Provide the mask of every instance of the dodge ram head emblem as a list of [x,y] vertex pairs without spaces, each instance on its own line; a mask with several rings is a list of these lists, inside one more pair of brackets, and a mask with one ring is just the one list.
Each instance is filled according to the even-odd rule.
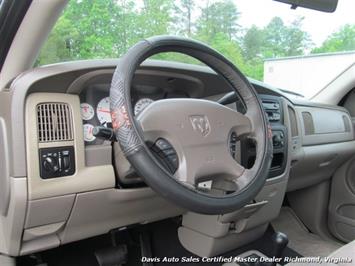
[[211,129],[209,121],[206,115],[194,115],[189,117],[191,118],[190,119],[193,129],[198,132],[203,136],[205,137],[206,136],[210,133]]

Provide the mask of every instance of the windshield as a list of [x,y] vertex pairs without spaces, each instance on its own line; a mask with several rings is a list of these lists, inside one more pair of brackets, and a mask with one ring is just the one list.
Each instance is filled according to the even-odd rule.
[[[116,58],[123,54],[128,48],[143,38],[164,34],[184,36],[205,42],[220,52],[235,64],[248,77],[262,81],[278,88],[300,94],[309,99],[351,64],[355,62],[355,0],[340,0],[336,13],[326,13],[300,8],[292,11],[288,5],[269,0],[226,0],[222,1],[178,0],[143,0],[139,1],[123,0],[99,0],[93,1],[71,0],[51,33],[38,58],[36,64],[41,65],[73,60],[108,58]],[[173,53],[166,53],[154,57],[160,59],[196,63],[196,61]]]

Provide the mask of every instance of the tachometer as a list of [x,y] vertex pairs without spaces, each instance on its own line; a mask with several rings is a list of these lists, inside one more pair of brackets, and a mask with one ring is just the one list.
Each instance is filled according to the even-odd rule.
[[91,142],[95,140],[96,138],[93,134],[93,132],[94,126],[90,124],[85,124],[83,125],[84,135],[84,140],[87,142]]
[[98,103],[96,113],[97,111],[97,117],[101,124],[102,125],[107,126],[108,123],[111,123],[110,105],[110,101],[109,97],[105,97],[107,98],[104,98]]
[[137,115],[140,113],[147,107],[152,103],[154,102],[152,99],[148,98],[143,98],[139,100],[138,100],[134,107],[134,114]]
[[95,113],[93,108],[90,104],[86,103],[82,103],[80,104],[81,110],[81,116],[83,120],[89,120],[93,118]]

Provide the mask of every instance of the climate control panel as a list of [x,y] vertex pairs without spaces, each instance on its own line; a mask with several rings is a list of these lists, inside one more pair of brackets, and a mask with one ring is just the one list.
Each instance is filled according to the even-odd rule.
[[75,172],[75,161],[74,146],[65,146],[63,147],[43,148],[39,149],[40,161],[40,175],[42,179],[54,178],[73,175]]

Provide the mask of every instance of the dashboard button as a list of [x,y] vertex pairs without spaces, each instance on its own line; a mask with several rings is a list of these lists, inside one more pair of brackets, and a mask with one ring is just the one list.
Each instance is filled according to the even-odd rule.
[[164,167],[173,174],[175,173],[178,167],[178,158],[177,154],[175,150],[172,146],[167,140],[161,138],[157,140],[153,146],[151,146],[151,150],[153,151],[156,156],[161,162]]
[[158,139],[155,144],[160,150],[165,150],[173,148],[171,146],[166,140],[162,139]]
[[171,149],[162,150],[161,152],[164,156],[175,155],[176,153],[174,149],[170,148]]
[[174,155],[170,155],[167,157],[169,162],[172,164],[175,169],[176,170],[178,166],[178,157],[175,153]]

